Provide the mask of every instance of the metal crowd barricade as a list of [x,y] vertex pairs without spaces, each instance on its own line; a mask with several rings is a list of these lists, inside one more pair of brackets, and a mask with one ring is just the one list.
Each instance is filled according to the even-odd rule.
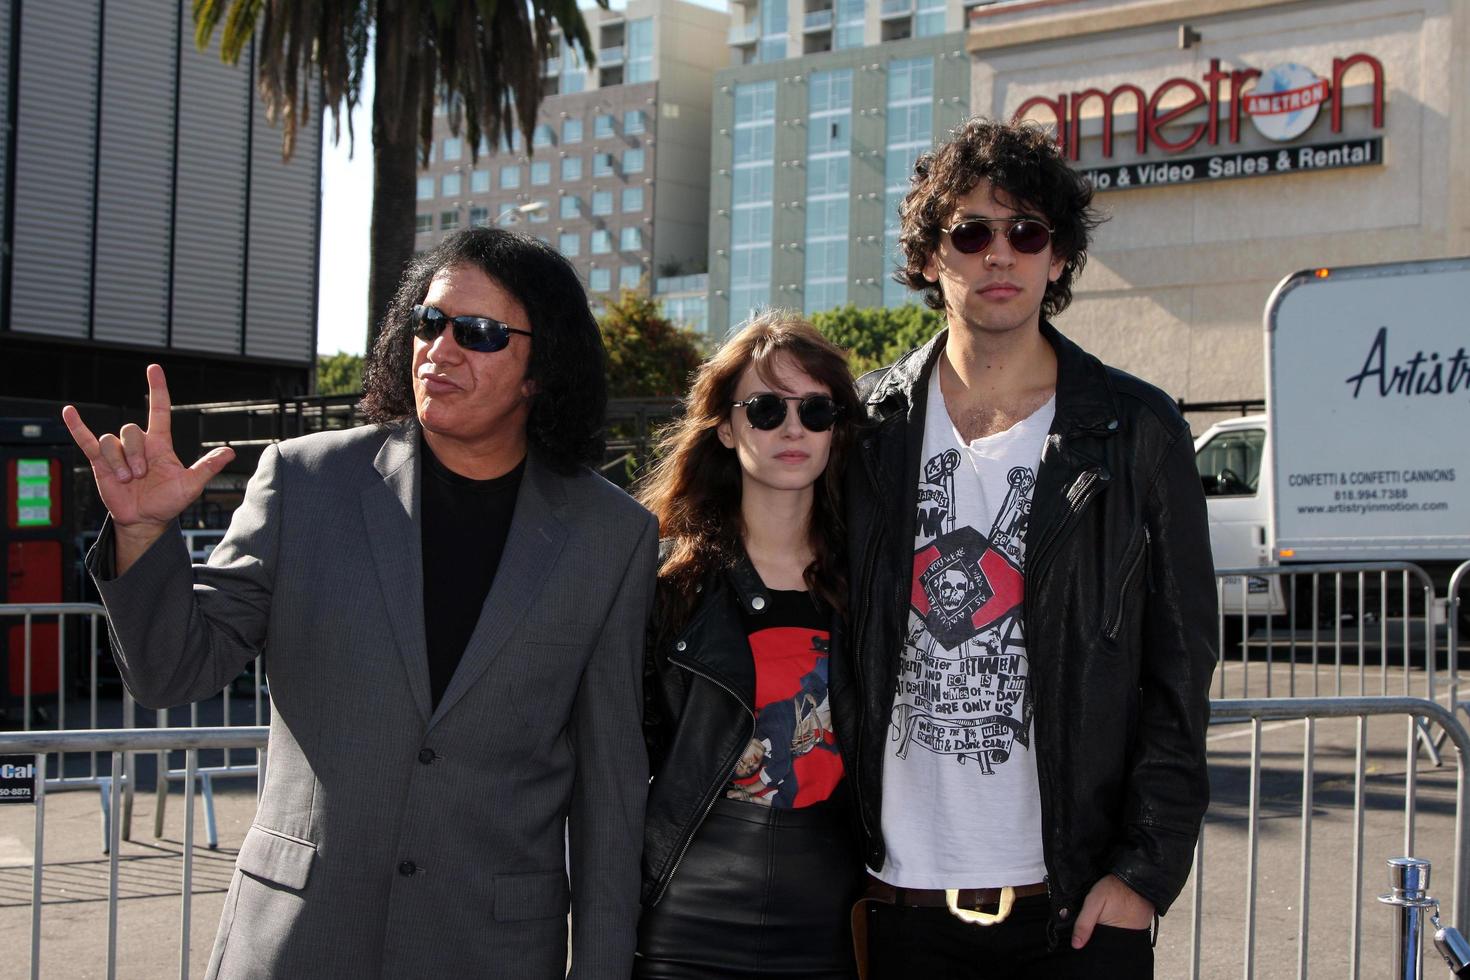
[[[1449,654],[1448,659],[1449,683],[1454,696],[1458,701],[1458,657],[1461,639],[1461,614],[1465,606],[1466,598],[1462,595],[1470,583],[1470,561],[1466,561],[1453,571],[1447,587],[1447,604],[1446,608],[1448,639],[1447,648]],[[1469,713],[1470,706],[1466,706]]]
[[[1428,574],[1417,565],[1403,562],[1375,562],[1253,567],[1216,570],[1217,593],[1222,611],[1218,622],[1219,660],[1214,697],[1233,696],[1226,668],[1239,665],[1239,697],[1356,696],[1399,694],[1435,699],[1437,653],[1434,586]],[[1251,651],[1264,648],[1264,680],[1251,687]],[[1415,691],[1414,660],[1423,660],[1423,690]],[[1356,685],[1344,670],[1348,658],[1356,660]],[[1237,611],[1224,612],[1228,598]],[[1377,669],[1370,674],[1370,660],[1377,658]],[[1277,678],[1284,658],[1285,678]],[[1452,683],[1454,657],[1449,658]]]
[[[34,980],[39,980],[41,963],[42,887],[44,872],[45,804],[49,781],[44,777],[48,755],[76,752],[111,753],[112,772],[121,772],[124,757],[134,752],[186,752],[185,811],[182,872],[179,977],[188,979],[193,888],[193,776],[198,764],[198,751],[209,749],[265,749],[269,729],[258,727],[219,728],[68,731],[0,733],[0,754],[34,755],[36,765],[29,975]],[[107,914],[107,979],[112,980],[117,976],[117,920],[118,916],[119,824],[115,821],[110,824]],[[111,807],[116,812],[126,777],[110,781]]]
[[[102,703],[98,663],[109,654],[106,644],[106,609],[98,603],[66,603],[0,604],[0,628],[20,627],[20,654],[23,658],[21,705],[23,731],[31,731],[39,698],[34,692],[39,675],[32,665],[40,651],[36,643],[37,626],[55,623],[57,660],[55,730],[98,730]],[[212,783],[217,778],[255,776],[257,767],[254,753],[240,760],[227,748],[222,766],[202,766],[189,778],[184,767],[171,765],[166,752],[158,755],[154,836],[161,837],[169,783],[197,779],[205,804],[206,838],[211,849],[219,844]],[[135,779],[123,778],[122,810],[113,809],[111,797],[112,774],[99,771],[96,753],[89,753],[85,773],[69,775],[66,755],[57,756],[47,784],[51,791],[98,789],[102,820],[101,837],[105,854],[111,838],[109,827],[115,813],[120,818],[122,839],[130,839]],[[257,657],[251,669],[251,696],[246,718],[238,720],[237,698],[228,684],[221,693],[222,724],[234,728],[241,721],[254,726],[267,725],[269,708],[261,659]],[[136,702],[120,687],[121,716],[111,720],[125,729],[136,728]],[[84,685],[86,702],[81,718],[68,711],[69,694]],[[119,771],[128,778],[137,771],[134,755],[126,753]],[[85,663],[77,666],[68,652],[78,634],[83,638],[80,651]],[[189,705],[188,727],[200,728],[200,704]],[[157,728],[170,728],[171,712],[165,708],[157,713]],[[68,619],[83,619],[75,635],[68,627]]]
[[[67,626],[69,617],[84,620],[80,625],[86,691],[85,724],[72,726],[72,730],[97,729],[99,724],[100,692],[98,665],[105,648],[101,643],[105,630],[106,609],[96,602],[0,604],[0,628],[11,629],[18,625],[21,630],[21,655],[23,659],[21,705],[21,730],[32,730],[37,699],[34,693],[38,676],[33,663],[40,652],[36,642],[36,626],[55,621],[56,631],[57,690],[55,722],[58,730],[68,730],[67,696],[82,679],[74,676]],[[104,850],[109,839],[108,825],[114,811],[110,805],[111,773],[100,773],[96,752],[90,752],[85,774],[68,776],[66,754],[57,756],[54,776],[47,775],[48,788],[52,791],[99,789],[103,820],[102,835]],[[122,782],[126,789],[122,808],[123,836],[129,837],[132,800],[132,781],[125,778]],[[121,708],[123,728],[133,728],[135,723],[135,702],[123,691]],[[134,760],[129,753],[120,768],[125,776],[133,772]]]
[[[1465,769],[1470,737],[1452,710],[1430,700],[1406,697],[1336,697],[1328,698],[1269,698],[1213,701],[1211,708],[1211,727],[1248,722],[1251,741],[1248,783],[1249,802],[1246,816],[1243,975],[1249,980],[1257,970],[1259,874],[1261,864],[1262,772],[1262,723],[1303,723],[1296,932],[1297,977],[1308,977],[1314,818],[1319,805],[1315,795],[1318,751],[1316,722],[1321,719],[1356,719],[1351,826],[1351,875],[1346,974],[1355,980],[1361,975],[1363,883],[1368,766],[1368,719],[1382,715],[1410,720],[1404,782],[1403,853],[1415,853],[1418,794],[1414,720],[1422,718],[1442,728],[1455,750],[1456,776],[1454,799],[1452,921],[1461,927],[1470,908],[1470,880],[1465,863],[1470,857],[1466,818],[1470,795]],[[1190,977],[1200,977],[1205,892],[1207,835],[1203,828],[1196,847],[1192,887],[1192,917],[1189,952]]]

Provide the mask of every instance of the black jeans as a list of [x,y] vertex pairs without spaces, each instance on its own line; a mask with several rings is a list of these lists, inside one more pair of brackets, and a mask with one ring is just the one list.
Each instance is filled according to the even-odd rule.
[[1153,953],[1149,929],[1131,930],[1097,925],[1088,944],[1081,951],[1070,948],[1068,936],[1052,951],[1047,951],[1046,930],[1049,902],[1044,895],[1017,899],[1009,917],[999,925],[983,926],[963,922],[944,908],[919,908],[870,903],[868,908],[869,980],[1020,980],[1148,980],[1153,977]]

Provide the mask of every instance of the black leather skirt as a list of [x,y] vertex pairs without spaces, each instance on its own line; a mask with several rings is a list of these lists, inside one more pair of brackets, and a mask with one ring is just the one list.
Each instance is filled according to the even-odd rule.
[[698,830],[659,903],[642,914],[634,976],[643,980],[734,980],[759,977],[801,977],[816,980],[849,980],[855,976],[850,929],[850,909],[862,887],[863,869],[846,806],[831,802],[800,809],[780,809],[720,798]]

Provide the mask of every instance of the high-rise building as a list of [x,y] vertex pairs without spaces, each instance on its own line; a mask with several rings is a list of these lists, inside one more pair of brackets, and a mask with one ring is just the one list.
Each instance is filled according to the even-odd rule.
[[218,49],[197,50],[188,0],[138,0],[121,4],[90,0],[61,4],[0,0],[0,222],[0,392],[7,398],[137,405],[146,389],[142,368],[153,359],[166,365],[175,403],[306,395],[315,359],[320,166],[319,114],[303,118],[292,161],[282,162],[280,129],[269,123],[254,84],[254,46],[249,45],[237,66],[222,64]]
[[710,98],[714,70],[728,61],[727,14],[677,0],[631,0],[623,10],[584,9],[597,64],[592,69],[559,37],[557,51],[544,65],[546,91],[529,148],[517,132],[495,148],[483,143],[475,160],[462,138],[451,135],[445,113],[436,118],[434,154],[419,176],[416,245],[423,250],[456,229],[474,225],[516,225],[556,247],[575,264],[596,306],[623,287],[650,287],[655,278],[703,273],[707,242]]
[[739,64],[716,75],[710,204],[710,330],[721,336],[763,306],[786,307],[811,313],[847,304],[862,306],[899,305],[913,299],[891,276],[897,261],[897,209],[916,158],[969,115],[970,66],[960,29],[966,8],[959,0],[884,0],[880,3],[823,0],[823,8],[800,2],[743,2],[744,23],[731,28],[730,40]]

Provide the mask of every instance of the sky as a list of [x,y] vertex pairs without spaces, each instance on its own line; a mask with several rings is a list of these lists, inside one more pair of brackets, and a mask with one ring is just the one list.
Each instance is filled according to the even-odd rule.
[[[356,139],[350,158],[345,115],[339,144],[332,141],[330,113],[323,124],[321,243],[319,260],[318,353],[364,353],[367,316],[367,282],[373,173],[371,146],[371,109],[374,87],[372,56],[368,56],[361,98],[352,120]],[[699,5],[721,10],[727,9],[724,0],[691,0]],[[612,9],[622,9],[626,3],[614,0]],[[590,3],[579,0],[579,6],[588,7]]]

